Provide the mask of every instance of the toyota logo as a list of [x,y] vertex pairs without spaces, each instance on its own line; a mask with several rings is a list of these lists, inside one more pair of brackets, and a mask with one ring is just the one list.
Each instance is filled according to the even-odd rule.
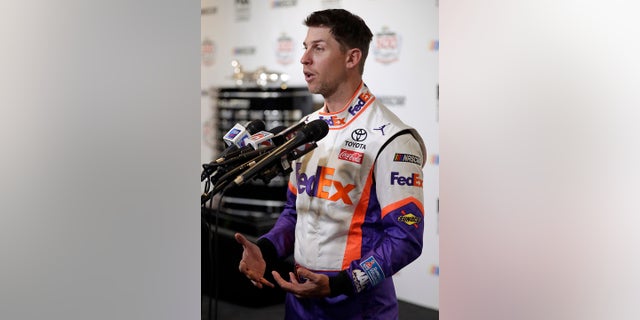
[[367,131],[364,129],[360,128],[355,130],[351,133],[351,138],[355,141],[360,142],[366,140],[367,136]]

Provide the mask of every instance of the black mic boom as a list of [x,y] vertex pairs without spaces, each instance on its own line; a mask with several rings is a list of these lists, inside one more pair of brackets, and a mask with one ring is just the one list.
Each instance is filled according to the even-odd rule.
[[[237,162],[242,159],[237,159],[237,157],[242,157],[242,155],[255,151],[258,151],[259,148],[256,148],[249,144],[241,148],[228,153],[223,157],[219,158],[215,161],[221,165],[228,164],[230,160]],[[287,128],[283,126],[278,126],[267,131],[272,134],[267,141],[265,141],[267,145],[272,144],[276,146],[280,146],[286,141],[284,137],[279,134]]]
[[[262,120],[256,119],[258,120],[253,120],[248,123],[243,127],[244,129],[238,135],[242,134],[248,136],[252,135],[256,133],[265,129],[265,124]],[[240,140],[234,143],[232,142],[219,156],[219,158],[224,156],[228,153],[233,151],[239,148],[238,143],[242,142],[243,137],[236,137]],[[224,136],[226,137],[229,133]],[[232,140],[237,138],[234,137]]]
[[272,151],[267,155],[241,174],[232,182],[231,186],[238,186],[251,179],[264,170],[269,168],[277,161],[282,161],[282,157],[287,158],[287,155],[293,150],[307,143],[318,141],[326,136],[329,130],[328,125],[323,119],[317,119],[304,125],[294,137]]
[[[229,141],[226,139],[222,139],[226,142],[232,143],[218,156],[218,160],[211,161],[209,164],[203,164],[203,170],[201,174],[201,181],[203,181],[209,176],[214,173],[216,164],[220,159],[224,159],[227,154],[235,151],[239,149],[237,143],[241,141],[237,141],[233,144],[232,140],[244,138],[241,136],[248,135],[252,135],[256,133],[265,129],[265,123],[261,120],[257,119],[249,122],[244,126],[237,124],[235,125],[243,128],[236,133],[235,133],[233,137],[229,137]],[[231,134],[232,134],[233,128],[226,134],[225,133],[225,138]]]

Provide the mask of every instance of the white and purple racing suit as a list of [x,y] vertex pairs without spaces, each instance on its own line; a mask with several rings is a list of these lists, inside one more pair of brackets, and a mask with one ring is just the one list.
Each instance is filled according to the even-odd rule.
[[398,319],[397,302],[392,275],[421,255],[424,226],[423,191],[423,167],[426,156],[424,142],[415,130],[404,123],[373,96],[362,82],[348,104],[340,112],[324,113],[325,107],[309,115],[303,121],[322,119],[329,125],[329,133],[317,143],[318,147],[292,163],[286,206],[273,228],[257,241],[266,260],[281,259],[293,254],[296,264],[314,272],[329,275],[332,296],[318,299],[298,298],[289,293],[286,298],[286,319]]

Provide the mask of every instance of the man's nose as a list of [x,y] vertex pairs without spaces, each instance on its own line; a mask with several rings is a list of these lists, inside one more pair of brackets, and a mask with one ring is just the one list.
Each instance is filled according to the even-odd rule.
[[300,60],[301,64],[306,65],[311,63],[311,60],[307,50],[306,49],[302,56]]

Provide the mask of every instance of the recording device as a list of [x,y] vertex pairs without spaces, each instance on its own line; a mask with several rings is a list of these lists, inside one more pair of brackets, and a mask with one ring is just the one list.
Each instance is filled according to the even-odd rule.
[[[239,186],[252,179],[260,177],[266,184],[272,179],[279,174],[286,174],[290,173],[292,169],[290,163],[294,160],[299,158],[317,147],[316,141],[322,139],[328,132],[328,126],[324,120],[319,119],[308,123],[300,122],[284,130],[275,136],[275,140],[278,145],[273,145],[246,153],[245,154],[260,152],[261,153],[250,160],[238,165],[233,169],[216,179],[215,187],[210,193],[206,192],[202,195],[201,200],[203,204],[214,195],[227,187]],[[241,155],[226,161],[232,161],[237,158],[243,156]],[[284,141],[279,139],[284,136]]]
[[[249,138],[245,139],[245,145],[242,149],[248,147],[253,148],[251,149],[256,150],[262,147],[266,147],[272,145],[281,145],[284,141],[284,137],[276,136],[277,134],[286,129],[287,128],[283,126],[279,126],[267,131],[260,131],[250,136]],[[280,140],[277,139],[280,138]]]
[[245,155],[243,158],[250,159],[260,154],[256,154],[252,157],[247,157],[245,154],[262,149],[267,149],[272,146],[277,146],[281,145],[286,141],[286,137],[279,134],[288,128],[283,126],[279,126],[267,131],[260,131],[252,135],[244,141],[245,146],[233,151],[227,153],[226,155],[215,160],[218,165],[228,164],[229,161],[238,162],[238,157]]
[[245,126],[238,124],[234,125],[230,130],[223,138],[226,144],[229,146],[234,144],[238,146],[243,146],[242,141],[252,134],[265,129],[265,123],[261,120],[252,120]]
[[318,119],[303,125],[297,133],[289,140],[280,146],[271,151],[234,179],[231,186],[238,186],[253,178],[259,174],[275,170],[278,171],[283,170],[287,171],[290,170],[290,161],[294,160],[316,147],[315,142],[323,138],[327,135],[329,129],[327,124],[323,119]]
[[[210,176],[209,180],[219,188],[215,190],[218,191],[232,181],[236,176],[252,166],[270,151],[283,144],[287,141],[293,138],[296,134],[306,123],[300,122],[287,128],[283,126],[274,127],[266,133],[262,132],[251,136],[246,146],[230,152],[225,156],[219,158],[210,164],[202,165],[211,172],[216,171]],[[277,172],[268,179],[263,179],[266,184],[279,173]]]
[[280,136],[275,135],[284,130],[285,126],[279,126],[267,131],[261,131],[252,135],[244,141],[245,146],[230,152],[226,155],[208,164],[204,164],[203,167],[210,174],[201,176],[201,182],[209,176],[209,180],[214,184],[217,184],[219,180],[227,174],[232,168],[237,167],[243,163],[256,158],[266,153],[277,146],[281,145],[285,142],[285,138]]
[[228,148],[223,151],[219,157],[223,157],[228,153],[237,149],[244,146],[244,141],[252,135],[260,131],[265,130],[265,123],[261,120],[253,120],[246,124],[246,126],[243,126],[237,123],[223,136],[223,141],[227,144]]
[[[223,158],[229,153],[239,149],[241,147],[245,146],[245,139],[248,139],[252,135],[265,129],[265,123],[261,120],[254,120],[247,123],[245,127],[238,123],[233,127],[223,136],[223,140],[228,147],[220,154],[218,160]],[[203,181],[214,172],[215,168],[211,166],[217,162],[217,160],[211,162],[208,164],[203,164],[203,171],[201,175],[201,181]]]
[[[223,174],[225,178],[229,178],[224,174],[229,173],[229,166],[233,165],[237,166],[240,164],[252,159],[258,160],[258,156],[262,155],[275,147],[283,144],[294,136],[306,123],[301,121],[287,128],[280,126],[273,128],[266,133],[260,130],[255,133],[256,137],[252,134],[242,142],[246,146],[239,148],[233,145],[228,148],[215,160],[207,164],[203,164],[204,171],[201,175],[201,181],[204,181],[208,176],[210,181],[216,184]],[[230,171],[236,174],[249,167],[245,165]],[[255,120],[253,122],[260,122],[264,125],[263,121]]]

